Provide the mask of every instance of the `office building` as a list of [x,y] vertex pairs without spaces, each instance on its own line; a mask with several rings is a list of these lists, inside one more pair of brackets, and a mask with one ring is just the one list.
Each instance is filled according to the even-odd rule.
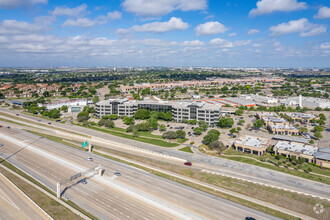
[[274,149],[275,154],[284,156],[285,157],[290,158],[295,157],[296,159],[303,158],[305,159],[305,162],[314,162],[314,156],[318,150],[318,148],[313,146],[301,143],[295,142],[282,141],[278,141],[278,143],[274,146],[273,151]]
[[260,156],[264,155],[266,151],[267,147],[271,146],[270,145],[270,140],[266,138],[257,137],[246,135],[245,136],[239,137],[234,143],[233,148],[237,151],[243,152],[245,153],[252,154]]

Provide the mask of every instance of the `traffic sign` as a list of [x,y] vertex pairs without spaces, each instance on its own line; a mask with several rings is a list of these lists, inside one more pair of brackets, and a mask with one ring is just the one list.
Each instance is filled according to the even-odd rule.
[[88,146],[88,142],[87,141],[82,143],[82,148],[87,147]]

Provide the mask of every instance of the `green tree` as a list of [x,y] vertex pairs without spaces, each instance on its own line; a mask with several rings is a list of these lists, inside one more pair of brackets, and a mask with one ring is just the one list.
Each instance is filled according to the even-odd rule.
[[101,119],[98,121],[98,125],[103,126],[105,126],[108,120],[106,119]]
[[218,125],[219,127],[223,128],[230,127],[234,125],[234,120],[231,118],[223,117],[219,120]]
[[234,128],[233,128],[228,131],[232,134],[237,133],[236,129]]
[[169,111],[164,114],[164,118],[163,119],[167,121],[171,121],[172,119],[172,112]]
[[94,96],[92,99],[93,104],[97,104],[95,103],[99,102],[99,96]]
[[215,129],[212,129],[208,131],[208,134],[214,134],[218,136],[220,136],[220,132],[219,131]]
[[176,133],[177,138],[179,138],[184,139],[186,135],[186,132],[182,130],[177,130]]
[[299,130],[301,133],[305,133],[309,131],[308,130],[306,127],[300,127]]
[[219,139],[219,135],[217,135],[214,133],[209,133],[203,137],[203,143],[207,145],[208,145],[213,142],[218,140]]
[[189,121],[186,123],[191,124],[195,124],[193,125],[197,124],[197,120],[195,119],[191,120],[187,120]]
[[258,119],[253,123],[253,127],[256,128],[261,128],[264,124],[262,120],[260,119]]
[[123,119],[123,123],[127,125],[131,125],[134,124],[135,121],[134,118],[130,117],[124,117]]
[[162,123],[159,127],[160,132],[161,131],[165,131],[166,130],[166,126],[163,124]]
[[175,131],[166,131],[168,132],[164,132],[162,136],[163,139],[176,139],[177,137],[177,135]]
[[315,138],[320,139],[323,137],[320,131],[316,131],[314,134]]
[[194,128],[193,130],[196,135],[198,135],[202,134],[204,130],[202,128],[198,127]]
[[107,124],[106,122],[105,127],[112,128],[116,127],[115,126],[115,122],[114,124],[113,120],[107,120]]
[[324,128],[323,127],[319,125],[320,126],[315,126],[313,130],[315,132],[320,131],[318,132],[323,132],[324,130]]
[[113,115],[109,115],[108,118],[108,119],[115,120],[116,120],[120,117],[118,115],[114,114]]
[[140,109],[136,111],[134,115],[134,118],[139,119],[146,119],[150,117],[150,111],[149,111],[145,109]]
[[209,148],[212,149],[216,150],[218,154],[221,154],[226,148],[224,144],[220,141],[215,141],[209,144]]
[[65,105],[61,107],[61,110],[65,112],[69,111],[68,110],[68,106],[65,106]]
[[243,110],[239,109],[238,108],[235,112],[235,115],[241,116],[244,112]]
[[205,121],[201,121],[200,123],[199,121],[199,127],[203,129],[205,131],[208,127],[207,123]]
[[326,117],[322,112],[320,115],[319,113],[319,118],[324,121],[326,121]]
[[242,119],[241,118],[238,122],[239,125],[243,125],[245,122],[246,121]]
[[237,133],[238,133],[242,130],[241,127],[237,127],[236,131],[237,129]]
[[325,125],[325,121],[320,119],[320,120],[315,121],[320,125]]
[[137,129],[133,129],[132,133],[133,137],[138,137],[139,135],[138,130]]
[[84,111],[80,112],[77,116],[78,123],[79,122],[87,121],[89,117],[89,112],[87,111]]

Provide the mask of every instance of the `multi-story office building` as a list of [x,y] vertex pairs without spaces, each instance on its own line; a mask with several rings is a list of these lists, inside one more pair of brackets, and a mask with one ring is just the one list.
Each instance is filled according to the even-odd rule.
[[314,156],[318,149],[317,147],[313,147],[313,146],[301,143],[284,141],[278,141],[278,143],[274,146],[274,150],[275,154],[279,154],[285,157],[295,157],[296,159],[303,158],[304,158],[306,162],[314,162]]
[[265,154],[267,147],[271,146],[270,145],[270,140],[266,138],[257,137],[253,136],[246,135],[240,137],[234,142],[233,147],[234,150],[250,154],[261,156]]
[[294,122],[299,122],[299,121],[303,122],[308,123],[312,122],[313,119],[317,120],[320,118],[316,116],[311,114],[301,113],[284,113],[288,116],[292,118]]
[[221,106],[209,104],[205,102],[191,101],[183,102],[170,102],[160,101],[158,102],[149,100],[145,101],[129,101],[126,99],[109,99],[111,100],[106,100],[96,103],[96,116],[100,118],[106,115],[116,114],[120,116],[127,116],[132,117],[138,109],[146,109],[151,111],[168,112],[168,111],[172,112],[172,116],[174,121],[179,122],[186,120],[191,120],[195,119],[198,121],[205,121],[208,125],[213,125],[217,123],[220,117],[220,112]]

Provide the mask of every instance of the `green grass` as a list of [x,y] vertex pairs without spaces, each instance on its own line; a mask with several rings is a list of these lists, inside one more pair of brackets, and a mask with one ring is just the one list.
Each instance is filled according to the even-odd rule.
[[[92,126],[89,126],[88,128],[96,130],[102,132],[110,134],[116,136],[129,139],[138,141],[150,144],[157,145],[163,147],[175,147],[180,145],[177,143],[169,143],[165,141],[162,140],[150,139],[146,137],[133,137],[132,135],[125,133],[117,132],[112,130],[100,128]],[[81,126],[80,124],[79,126]]]
[[192,148],[187,146],[185,147],[184,147],[178,150],[190,153],[192,153],[194,152],[190,149]]
[[184,139],[180,138],[178,139],[177,140],[178,143],[183,143],[187,141],[189,139],[185,138],[182,138]]

